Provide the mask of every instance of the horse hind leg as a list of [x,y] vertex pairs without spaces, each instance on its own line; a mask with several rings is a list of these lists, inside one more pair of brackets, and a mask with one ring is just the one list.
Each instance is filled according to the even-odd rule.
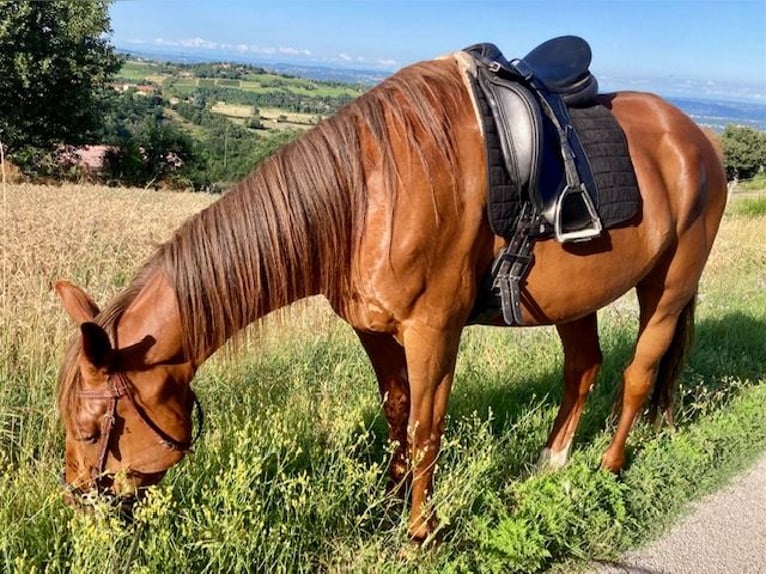
[[379,390],[388,427],[388,438],[394,449],[390,467],[389,491],[396,491],[402,498],[406,491],[409,465],[407,450],[407,428],[410,409],[410,392],[404,348],[391,335],[366,332],[357,330],[357,334],[370,360],[378,380]]
[[565,465],[568,460],[572,442],[588,397],[594,385],[602,360],[602,353],[599,345],[596,314],[593,313],[578,320],[556,326],[563,346],[564,356],[564,395],[554,424],[537,466],[543,468],[557,469]]
[[669,289],[665,284],[645,282],[636,286],[641,312],[639,333],[633,358],[624,373],[619,417],[614,437],[602,458],[601,467],[614,472],[619,472],[625,464],[625,447],[631,427],[642,411],[650,390],[654,387],[650,412],[654,417],[658,411],[662,411],[667,420],[672,421],[672,410],[673,394],[684,358],[690,344],[694,318],[695,291]]

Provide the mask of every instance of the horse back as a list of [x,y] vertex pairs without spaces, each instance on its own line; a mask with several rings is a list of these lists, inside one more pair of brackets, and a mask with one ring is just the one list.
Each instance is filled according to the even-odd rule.
[[653,94],[638,92],[620,92],[616,94],[601,96],[602,101],[609,106],[624,131],[643,195],[656,192],[664,192],[667,197],[667,204],[677,232],[681,234],[687,229],[702,215],[713,227],[710,239],[711,243],[721,217],[726,199],[726,180],[720,145],[715,135],[705,131],[680,110],[665,100]]

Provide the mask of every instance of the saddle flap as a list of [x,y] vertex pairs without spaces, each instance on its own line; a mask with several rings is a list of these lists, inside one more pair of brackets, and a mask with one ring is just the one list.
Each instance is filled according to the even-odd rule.
[[486,97],[496,124],[507,170],[517,189],[533,189],[537,187],[537,179],[540,169],[540,151],[543,138],[543,125],[539,107],[530,91],[521,85],[480,68],[478,72],[479,84]]

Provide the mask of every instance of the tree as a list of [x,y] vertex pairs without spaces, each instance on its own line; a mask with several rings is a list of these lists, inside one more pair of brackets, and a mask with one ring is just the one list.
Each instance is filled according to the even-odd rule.
[[766,132],[761,131],[746,127],[727,125],[721,139],[727,176],[728,180],[751,178],[766,166]]
[[142,186],[161,183],[171,184],[180,179],[192,185],[190,174],[196,173],[194,142],[190,137],[174,126],[160,122],[148,115],[142,122],[131,131],[126,128],[124,135],[114,142],[105,159],[105,174],[108,180],[120,182],[127,185]]
[[30,150],[50,150],[63,143],[78,145],[92,140],[101,122],[100,98],[107,82],[121,64],[106,36],[111,32],[108,14],[109,0],[45,0],[0,0],[0,138],[11,155],[28,156]]

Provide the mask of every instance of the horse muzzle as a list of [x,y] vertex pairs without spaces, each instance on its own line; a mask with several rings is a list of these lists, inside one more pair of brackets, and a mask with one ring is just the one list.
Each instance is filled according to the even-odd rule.
[[159,483],[166,473],[165,471],[150,474],[136,473],[127,473],[123,476],[104,475],[92,480],[89,484],[75,485],[71,484],[66,481],[65,471],[62,471],[60,478],[64,501],[70,506],[87,514],[94,513],[98,507],[114,508],[125,518],[131,519],[135,505],[147,495],[149,488]]

